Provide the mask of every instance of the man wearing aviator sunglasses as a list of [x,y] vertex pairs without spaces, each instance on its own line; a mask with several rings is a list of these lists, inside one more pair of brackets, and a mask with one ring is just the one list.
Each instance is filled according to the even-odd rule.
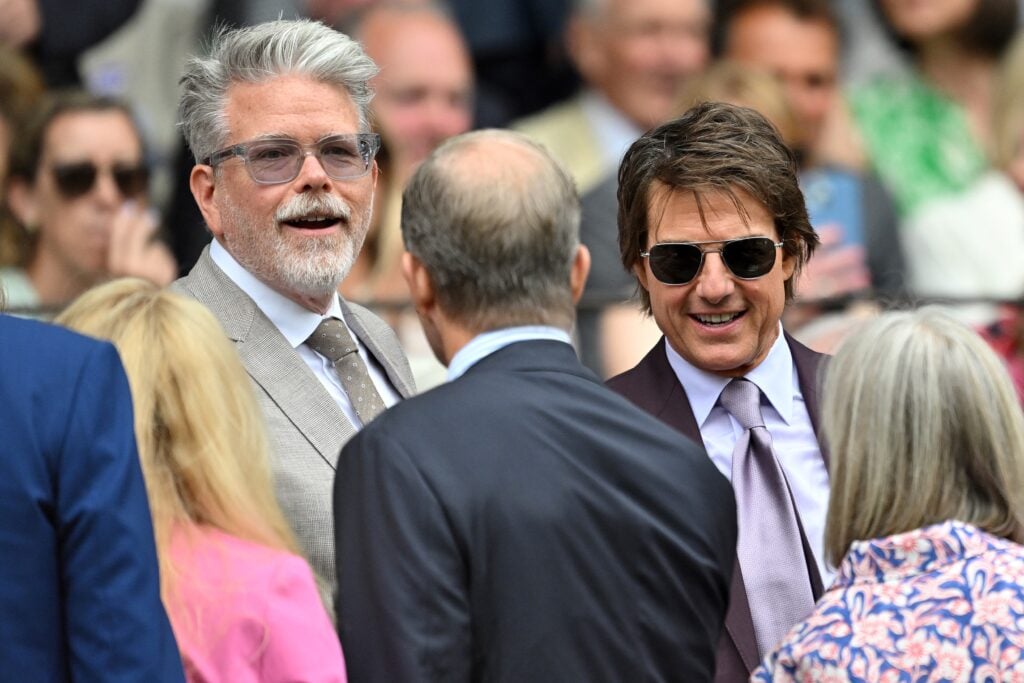
[[817,374],[823,358],[784,334],[780,321],[786,302],[792,297],[794,279],[817,245],[798,184],[794,157],[769,122],[751,109],[707,102],[640,137],[626,153],[619,174],[619,242],[623,265],[636,276],[643,309],[653,316],[664,337],[635,368],[608,381],[610,387],[705,446],[708,456],[732,482],[736,496],[740,535],[726,626],[718,650],[716,681],[746,681],[759,660],[791,626],[805,617],[830,578],[823,551],[824,522],[828,498],[827,456],[817,437]]

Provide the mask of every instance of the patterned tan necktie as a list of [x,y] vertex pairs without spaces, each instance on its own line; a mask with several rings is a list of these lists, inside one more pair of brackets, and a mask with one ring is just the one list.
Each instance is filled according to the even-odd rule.
[[325,318],[306,341],[308,346],[331,361],[339,379],[352,405],[364,426],[385,409],[385,405],[369,375],[367,367],[358,352],[358,348],[344,323],[334,318]]
[[733,448],[732,479],[737,505],[739,534],[737,552],[755,631],[759,653],[762,657],[774,648],[792,627],[812,612],[814,600],[794,504],[784,473],[773,451],[771,437],[765,426],[760,406],[761,391],[754,383],[742,378],[735,378],[725,387],[720,396],[720,403],[740,424],[745,431]]

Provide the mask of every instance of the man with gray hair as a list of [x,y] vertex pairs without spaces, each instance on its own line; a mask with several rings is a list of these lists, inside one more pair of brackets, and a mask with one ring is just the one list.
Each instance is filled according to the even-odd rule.
[[715,646],[723,622],[736,535],[734,504],[730,488],[695,444],[610,392],[577,360],[568,335],[589,265],[588,253],[578,240],[579,204],[569,174],[540,146],[518,133],[491,130],[462,135],[445,142],[416,170],[404,194],[402,229],[406,246],[403,267],[412,298],[436,356],[448,366],[449,383],[393,407],[346,445],[340,457],[335,485],[339,628],[351,681],[538,681],[711,680]]
[[330,491],[337,455],[344,443],[382,410],[415,392],[408,365],[391,329],[365,309],[341,300],[336,291],[359,252],[370,221],[378,169],[374,160],[380,139],[368,131],[367,108],[372,92],[367,83],[377,69],[356,42],[324,25],[309,21],[278,21],[238,30],[225,30],[215,36],[210,56],[192,58],[186,66],[180,110],[181,128],[197,162],[191,173],[190,187],[214,239],[190,273],[173,286],[210,307],[234,342],[255,386],[271,442],[278,499],[317,575],[324,601],[329,604],[335,575]]

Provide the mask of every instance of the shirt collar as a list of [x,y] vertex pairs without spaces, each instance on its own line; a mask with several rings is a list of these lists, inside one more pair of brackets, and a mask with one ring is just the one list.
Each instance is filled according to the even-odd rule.
[[854,541],[842,561],[833,588],[849,586],[855,583],[892,581],[935,571],[946,565],[976,556],[1005,541],[995,538],[968,524],[953,520],[877,539]]
[[594,131],[603,158],[608,165],[617,167],[630,145],[641,136],[644,132],[612,105],[602,94],[595,90],[587,89],[582,96],[581,105],[585,116]]
[[[785,340],[780,323],[777,337],[765,359],[744,377],[757,385],[784,422],[790,424],[792,420],[794,397],[800,391],[789,345]],[[716,404],[721,392],[731,379],[698,368],[682,357],[666,340],[666,350],[669,363],[686,392],[696,423],[702,427]]]
[[219,268],[244,292],[252,299],[257,306],[282,334],[293,348],[297,348],[308,339],[324,318],[335,318],[345,322],[340,304],[340,297],[335,293],[327,311],[324,315],[306,309],[261,281],[236,261],[233,257],[217,240],[213,240],[210,249],[210,257]]
[[452,381],[463,375],[471,367],[482,359],[511,344],[523,341],[550,340],[571,344],[571,337],[566,331],[552,326],[535,325],[537,326],[520,326],[504,328],[483,333],[476,336],[453,356],[448,367],[447,380]]

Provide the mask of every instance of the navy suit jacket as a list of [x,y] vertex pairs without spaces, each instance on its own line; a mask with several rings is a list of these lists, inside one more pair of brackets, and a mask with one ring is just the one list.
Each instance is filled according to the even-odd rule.
[[149,510],[135,443],[129,386],[114,347],[50,325],[0,315],[0,530],[0,679],[14,681],[183,681],[183,673],[176,644],[160,599],[158,567]]
[[[632,369],[608,380],[608,386],[644,410],[703,445],[702,437],[687,396],[668,360],[664,338]],[[715,683],[744,683],[760,662],[752,619],[740,568],[737,563],[732,579],[729,607],[723,634],[718,644]],[[819,428],[819,371],[828,356],[812,351],[786,334],[798,376],[798,381],[812,425],[821,442]],[[805,556],[815,601],[823,592],[820,576],[811,551],[801,530]],[[827,450],[822,443],[821,451],[827,468],[828,464]]]
[[696,444],[606,389],[565,343],[535,340],[512,344],[477,362],[459,379],[397,404],[361,431],[341,452],[335,483],[339,626],[351,681],[453,682],[572,681],[710,681],[726,607],[736,536],[735,506],[730,486]]

